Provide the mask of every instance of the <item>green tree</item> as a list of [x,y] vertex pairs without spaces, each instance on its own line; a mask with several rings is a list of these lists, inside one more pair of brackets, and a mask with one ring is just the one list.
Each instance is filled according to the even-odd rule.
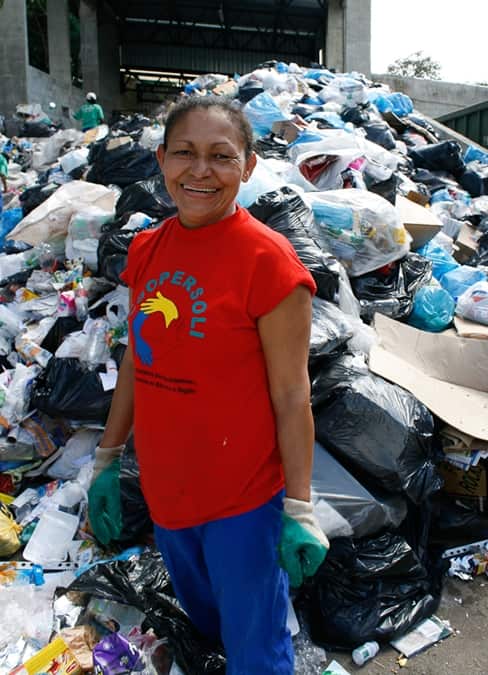
[[440,64],[429,56],[425,55],[422,51],[417,51],[406,57],[398,59],[388,66],[387,72],[394,75],[398,75],[404,77],[415,77],[419,78],[437,80],[441,79],[441,68]]

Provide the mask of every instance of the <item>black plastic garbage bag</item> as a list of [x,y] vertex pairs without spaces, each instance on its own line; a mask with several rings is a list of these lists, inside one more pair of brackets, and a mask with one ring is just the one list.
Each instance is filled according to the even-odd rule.
[[457,178],[462,174],[465,169],[465,164],[462,155],[461,146],[455,141],[444,141],[437,143],[428,145],[414,149],[408,148],[408,155],[413,160],[415,167],[424,168],[430,170],[443,170],[448,172]]
[[36,185],[27,188],[19,195],[19,199],[22,211],[24,217],[47,199],[58,189],[59,185],[52,183],[44,186]]
[[396,204],[397,186],[398,188],[399,180],[398,175],[394,173],[388,178],[382,181],[375,180],[368,171],[368,166],[367,164],[363,172],[363,178],[369,191],[381,196],[394,205]]
[[477,197],[488,194],[488,177],[482,172],[470,169],[465,171],[458,177],[458,181],[462,188],[466,190],[470,195],[472,197]]
[[54,354],[66,336],[70,333],[81,330],[83,326],[83,322],[79,321],[73,316],[68,316],[64,317],[58,317],[41,343],[41,347]]
[[312,383],[312,390],[318,390],[322,401],[314,410],[316,437],[365,487],[376,486],[394,494],[404,493],[417,505],[425,500],[442,486],[442,480],[434,465],[435,451],[432,442],[434,428],[433,419],[428,409],[409,392],[369,372],[364,372],[364,367],[349,355],[342,355],[331,365],[323,369]]
[[96,144],[89,154],[88,161],[92,165],[87,175],[87,181],[106,185],[115,184],[123,188],[136,182],[155,175],[160,171],[155,152],[142,147],[136,142],[131,141],[107,150],[107,141],[100,144]]
[[121,456],[119,477],[121,508],[121,519],[122,525],[121,532],[117,540],[119,544],[128,545],[135,542],[154,528],[150,517],[148,508],[141,489],[139,474],[139,468],[133,439],[131,435]]
[[312,303],[312,320],[310,341],[309,356],[310,360],[314,361],[337,350],[342,345],[346,343],[354,334],[354,329],[345,313],[338,307],[334,304],[326,300],[314,296]]
[[127,256],[129,247],[134,237],[141,229],[137,228],[133,230],[119,230],[115,229],[103,234],[100,238],[97,251],[98,271],[100,274],[110,281],[117,284],[124,283],[120,278],[121,272],[125,269],[127,262]]
[[128,134],[133,136],[138,134],[143,131],[144,128],[151,125],[151,120],[140,113],[137,113],[131,116],[122,116],[111,125],[111,131],[123,131]]
[[152,628],[158,637],[167,639],[176,661],[186,675],[225,675],[225,658],[220,650],[210,645],[195,629],[186,615],[179,607],[175,599],[169,576],[159,553],[148,550],[138,557],[133,556],[128,560],[116,560],[95,565],[75,579],[66,591],[79,591],[92,594],[97,597],[133,606],[146,613],[146,620],[143,625],[144,630]]
[[56,132],[56,129],[52,126],[44,122],[25,122],[22,126],[19,133],[19,137],[33,137],[35,138],[48,137],[52,135]]
[[[358,538],[375,534],[386,528],[398,528],[407,514],[407,506],[404,499],[399,495],[383,495],[377,489],[373,492],[367,489],[358,481],[324,448],[317,441],[314,446],[314,457],[312,479],[311,484],[313,501],[317,518],[331,540],[333,538],[335,521],[330,512],[330,508],[334,509],[340,516],[346,520],[352,530],[353,536]],[[323,526],[327,523],[328,527]]]
[[142,212],[152,218],[160,220],[175,214],[176,208],[166,189],[164,179],[159,171],[158,174],[142,181],[139,181],[125,188],[116,203],[116,217],[119,218],[128,213]]
[[52,417],[58,417],[104,424],[107,418],[112,398],[113,390],[105,392],[98,372],[89,370],[76,358],[60,358],[52,357],[45,368],[33,382],[30,398],[30,408],[39,410],[46,413]]
[[288,146],[288,142],[285,140],[271,133],[257,139],[254,144],[255,149],[258,155],[264,158],[286,159]]
[[240,102],[244,104],[246,103],[259,94],[264,92],[264,88],[261,82],[257,80],[248,80],[239,87],[238,98]]
[[436,567],[428,569],[419,560],[404,538],[397,534],[387,532],[377,537],[353,541],[347,538],[335,540],[324,562],[307,589],[308,619],[311,637],[314,642],[327,648],[350,649],[370,640],[386,643],[408,631],[418,622],[432,615],[436,610],[440,601],[442,578]]
[[411,312],[413,305],[413,298],[416,291],[432,279],[432,263],[424,257],[414,253],[410,253],[402,260],[396,262],[389,266],[389,270],[384,268],[355,278],[351,278],[351,285],[355,296],[359,299],[361,316],[364,320],[370,322],[376,311],[396,319],[406,318]]
[[395,138],[391,129],[387,123],[383,121],[370,121],[362,124],[362,128],[365,130],[367,139],[383,147],[388,150],[393,150],[396,146]]
[[339,265],[336,259],[322,250],[309,235],[308,231],[313,223],[313,215],[311,210],[296,192],[290,188],[284,187],[278,190],[267,193],[261,196],[249,208],[250,213],[255,217],[276,231],[286,236],[293,246],[302,263],[309,269],[317,285],[317,296],[327,300],[333,300],[339,286]]

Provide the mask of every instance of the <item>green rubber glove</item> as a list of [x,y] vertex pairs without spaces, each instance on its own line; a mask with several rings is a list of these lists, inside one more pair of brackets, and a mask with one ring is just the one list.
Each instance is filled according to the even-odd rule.
[[90,525],[95,536],[106,547],[111,541],[119,538],[122,528],[120,489],[119,475],[120,471],[120,458],[116,458],[103,470],[93,482],[88,492],[88,513]]
[[291,587],[296,588],[301,586],[305,578],[313,576],[325,559],[329,546],[329,542],[313,513],[313,505],[309,502],[288,498],[284,498],[283,526],[279,549],[281,566],[288,572]]

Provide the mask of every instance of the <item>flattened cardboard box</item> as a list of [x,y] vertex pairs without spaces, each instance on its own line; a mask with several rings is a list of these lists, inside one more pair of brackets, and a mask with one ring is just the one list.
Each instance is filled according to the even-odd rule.
[[412,237],[411,249],[415,251],[433,238],[442,228],[442,222],[429,209],[397,193],[395,205],[405,228]]
[[487,497],[487,479],[485,467],[480,465],[471,468],[465,471],[447,462],[443,462],[437,467],[444,480],[443,492],[451,495],[467,497]]
[[488,341],[472,338],[461,338],[452,330],[438,334],[422,331],[377,313],[375,317],[375,327],[380,342],[370,350],[369,363],[371,371],[401,386],[411,392],[435,414],[450,425],[476,438],[488,441]]

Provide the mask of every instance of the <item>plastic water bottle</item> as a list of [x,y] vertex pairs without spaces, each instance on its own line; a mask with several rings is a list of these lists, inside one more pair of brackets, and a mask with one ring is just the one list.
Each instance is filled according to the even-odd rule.
[[371,641],[365,643],[359,647],[353,650],[352,654],[352,658],[355,664],[359,666],[363,665],[368,661],[376,656],[380,649],[379,644],[375,641]]
[[98,365],[107,361],[110,356],[110,350],[107,341],[108,323],[103,319],[97,319],[93,321],[88,330],[87,347],[85,358],[87,365],[90,370],[94,370]]

